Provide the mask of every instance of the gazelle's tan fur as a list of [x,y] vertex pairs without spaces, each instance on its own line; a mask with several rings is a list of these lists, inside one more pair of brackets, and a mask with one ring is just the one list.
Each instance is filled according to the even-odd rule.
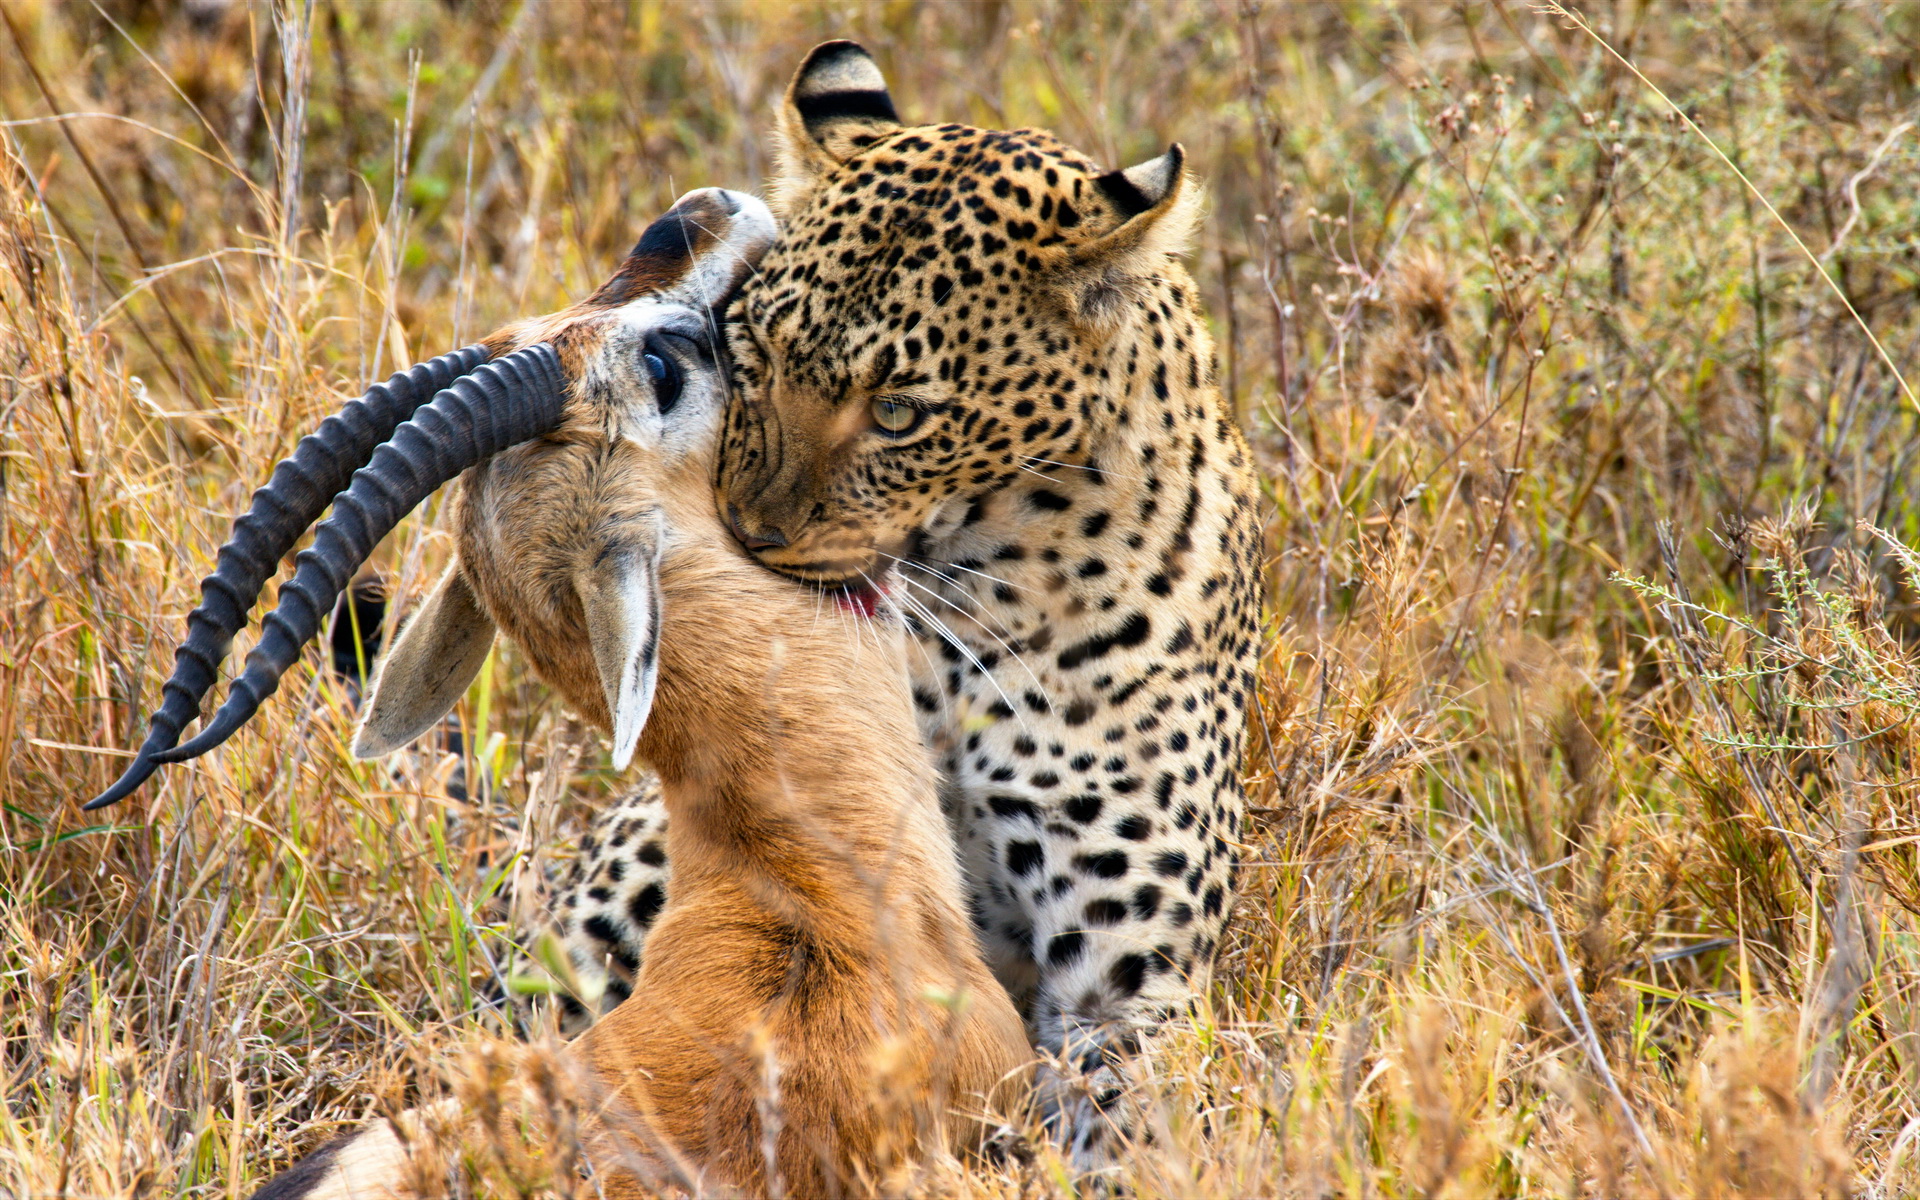
[[[662,414],[641,356],[661,328],[701,334],[708,310],[767,245],[772,223],[756,200],[710,191],[686,197],[669,216],[690,229],[677,264],[650,231],[618,278],[582,307],[495,336],[500,353],[542,339],[556,345],[573,383],[563,428],[484,462],[464,479],[459,516],[459,561],[390,652],[355,750],[381,753],[440,715],[471,679],[498,625],[575,709],[614,731],[618,758],[630,736],[663,781],[674,881],[630,999],[568,1048],[598,1118],[585,1121],[583,1137],[608,1196],[636,1194],[650,1167],[686,1183],[800,1197],[882,1191],[916,1155],[977,1141],[980,1113],[1029,1055],[1019,1016],[979,955],[930,765],[913,720],[898,629],[842,610],[816,592],[755,565],[729,536],[715,510],[710,478],[725,386],[718,363],[691,356],[677,405]],[[371,1127],[269,1185],[263,1196],[422,1195],[410,1157],[423,1140],[413,1116]]]

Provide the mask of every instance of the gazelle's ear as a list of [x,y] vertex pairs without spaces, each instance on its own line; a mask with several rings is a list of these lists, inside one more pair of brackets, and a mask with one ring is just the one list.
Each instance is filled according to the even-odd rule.
[[585,615],[591,647],[602,684],[613,740],[613,764],[623,770],[630,761],[654,700],[659,668],[660,597],[658,580],[659,540],[656,536],[646,545],[632,544],[610,548],[577,574],[575,584]]
[[816,47],[798,69],[786,93],[776,133],[780,152],[781,174],[773,189],[789,211],[809,190],[816,179],[878,138],[901,127],[884,77],[866,50],[852,41],[831,41]]
[[455,705],[478,674],[494,639],[495,626],[478,602],[458,562],[446,572],[413,619],[406,624],[380,666],[351,750],[358,759],[376,758],[398,750],[435,726]]
[[1078,317],[1097,323],[1109,320],[1133,300],[1134,285],[1159,273],[1167,259],[1183,254],[1193,234],[1201,206],[1201,187],[1184,173],[1184,149],[1176,142],[1165,154],[1132,167],[1098,176],[1093,182],[1097,195],[1109,211],[1107,231],[1071,251],[1070,306]]

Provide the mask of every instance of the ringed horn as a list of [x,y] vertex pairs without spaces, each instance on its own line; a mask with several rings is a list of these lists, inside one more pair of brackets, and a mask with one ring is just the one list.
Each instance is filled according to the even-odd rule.
[[[416,366],[350,403],[299,444],[293,456],[280,463],[218,554],[216,570],[202,582],[202,602],[189,617],[189,627],[143,745],[120,779],[84,807],[93,810],[127,797],[162,764],[196,757],[224,741],[270,696],[378,541],[427,496],[464,470],[499,451],[553,429],[560,418],[566,387],[557,353],[542,342],[489,362],[485,346],[475,345]],[[333,510],[297,563],[227,699],[213,719],[190,742],[178,744],[180,732],[195,716],[239,627],[280,560],[332,499]]]

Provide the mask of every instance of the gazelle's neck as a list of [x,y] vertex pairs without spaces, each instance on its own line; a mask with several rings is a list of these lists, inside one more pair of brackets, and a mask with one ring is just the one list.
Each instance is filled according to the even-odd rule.
[[960,881],[938,808],[935,775],[913,719],[899,630],[852,614],[819,594],[753,563],[723,529],[706,491],[667,512],[672,535],[662,559],[662,654],[659,691],[638,751],[659,772],[668,809],[675,889],[748,886],[806,926],[850,938],[870,938],[876,911],[920,910],[944,925],[963,922]]

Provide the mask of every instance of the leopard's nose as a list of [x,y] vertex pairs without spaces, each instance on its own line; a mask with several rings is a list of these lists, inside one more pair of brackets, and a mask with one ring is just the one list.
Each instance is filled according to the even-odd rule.
[[731,531],[739,542],[750,552],[757,552],[765,549],[786,547],[789,543],[785,535],[776,528],[767,528],[756,534],[748,532],[742,524],[737,508],[730,503],[727,507],[727,521]]

